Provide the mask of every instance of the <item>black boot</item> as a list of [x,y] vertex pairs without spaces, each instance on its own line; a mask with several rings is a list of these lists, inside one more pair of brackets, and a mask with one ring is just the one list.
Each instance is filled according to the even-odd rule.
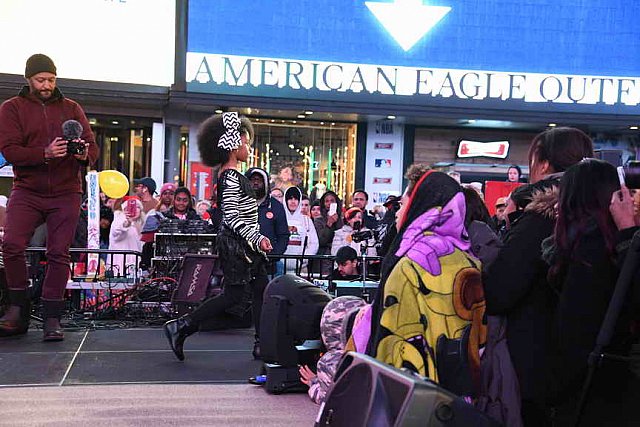
[[25,290],[8,290],[10,304],[0,320],[0,337],[6,337],[26,334],[28,330],[30,317],[30,301]]
[[44,320],[43,335],[43,341],[62,341],[64,338],[64,334],[63,329],[60,323],[60,319],[64,310],[65,306],[64,300],[57,301],[47,300],[43,300],[43,316]]
[[185,357],[183,350],[184,343],[187,337],[194,333],[198,330],[198,326],[193,323],[191,317],[188,315],[181,316],[183,317],[166,322],[163,327],[166,336],[170,344],[171,348],[178,360],[183,361]]
[[260,340],[258,335],[255,335],[255,337],[252,354],[254,359],[256,360],[260,360],[262,359],[261,355],[260,344]]

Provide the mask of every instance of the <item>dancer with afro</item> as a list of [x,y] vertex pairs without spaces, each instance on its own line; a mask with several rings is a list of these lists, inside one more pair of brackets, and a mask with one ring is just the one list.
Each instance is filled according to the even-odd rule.
[[[238,116],[234,111],[212,116],[203,122],[199,130],[197,142],[203,163],[212,167],[220,167],[218,174],[217,194],[223,217],[217,239],[217,248],[223,272],[223,292],[207,300],[191,313],[165,323],[164,330],[174,353],[179,360],[184,360],[183,346],[187,337],[196,332],[204,320],[217,317],[225,313],[243,315],[253,292],[254,306],[261,305],[262,293],[266,284],[266,253],[272,251],[272,245],[268,238],[260,234],[258,219],[258,208],[254,192],[248,179],[237,169],[238,163],[247,161],[251,149],[250,144],[253,133],[253,127],[247,118]],[[257,332],[259,329],[259,318],[254,310]]]

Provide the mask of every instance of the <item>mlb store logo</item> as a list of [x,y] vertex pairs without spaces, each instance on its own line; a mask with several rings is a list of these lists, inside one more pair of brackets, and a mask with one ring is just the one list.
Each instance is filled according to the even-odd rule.
[[392,164],[392,160],[390,159],[375,159],[375,167],[378,168],[391,168]]

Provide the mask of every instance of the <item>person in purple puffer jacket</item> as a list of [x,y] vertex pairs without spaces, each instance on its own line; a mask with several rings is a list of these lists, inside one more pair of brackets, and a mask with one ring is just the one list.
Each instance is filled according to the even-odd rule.
[[383,362],[398,368],[405,368],[431,379],[458,396],[475,397],[479,389],[479,367],[480,351],[486,340],[486,328],[482,322],[485,307],[480,272],[481,262],[473,255],[464,222],[466,210],[465,199],[460,186],[454,179],[443,173],[429,170],[405,192],[401,209],[398,213],[398,233],[383,262],[380,287],[372,308],[372,328],[368,353]]

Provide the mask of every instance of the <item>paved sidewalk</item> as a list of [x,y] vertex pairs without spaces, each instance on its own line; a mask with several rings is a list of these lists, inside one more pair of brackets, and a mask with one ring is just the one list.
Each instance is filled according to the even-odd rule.
[[249,385],[203,385],[169,384],[165,385],[90,385],[55,387],[9,387],[0,389],[0,426],[163,426],[312,426],[319,407],[312,403],[306,394],[269,395],[261,387]]

